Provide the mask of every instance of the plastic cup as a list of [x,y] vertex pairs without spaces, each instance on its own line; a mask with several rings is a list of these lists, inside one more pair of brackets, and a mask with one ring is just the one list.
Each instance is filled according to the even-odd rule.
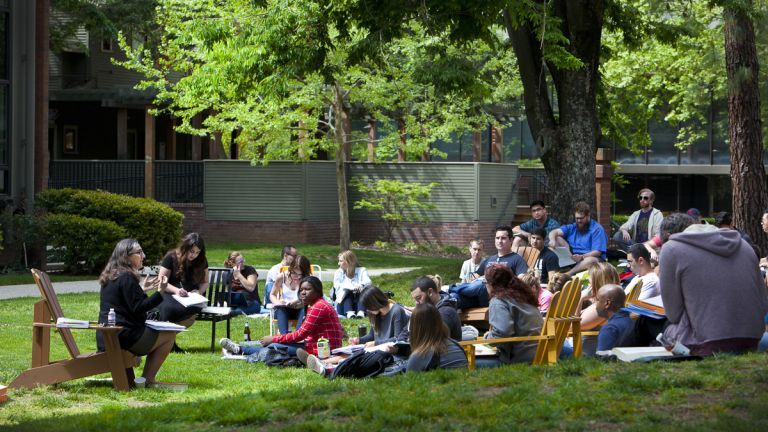
[[361,338],[367,335],[368,334],[368,330],[366,325],[364,324],[359,324],[358,327],[358,337]]
[[136,377],[134,380],[135,387],[138,388],[145,388],[146,384],[146,379],[143,377]]

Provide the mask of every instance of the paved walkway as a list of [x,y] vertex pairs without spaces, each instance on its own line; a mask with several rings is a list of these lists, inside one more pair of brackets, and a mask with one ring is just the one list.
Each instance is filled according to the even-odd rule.
[[[92,292],[98,292],[100,288],[97,280],[91,280],[87,281],[59,282],[52,283],[57,294]],[[28,284],[5,286],[0,286],[0,300],[5,299],[24,297],[37,297],[40,295],[37,286],[33,283]],[[401,268],[372,269],[368,270],[369,275],[373,277],[385,274],[394,274],[403,273],[418,269],[418,267],[405,267]],[[322,281],[331,281],[335,271],[324,271],[320,272]],[[268,269],[257,269],[260,275],[266,275]],[[31,274],[29,279],[32,280]]]

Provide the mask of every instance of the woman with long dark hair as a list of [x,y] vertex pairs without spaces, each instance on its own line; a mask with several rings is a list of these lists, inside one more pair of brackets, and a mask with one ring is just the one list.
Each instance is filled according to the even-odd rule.
[[350,344],[356,344],[361,343],[371,346],[380,345],[387,342],[392,342],[398,339],[402,335],[406,338],[404,331],[408,329],[409,318],[404,308],[399,304],[394,302],[390,302],[386,295],[377,287],[371,286],[363,291],[361,295],[361,302],[366,309],[371,325],[369,333],[361,338],[349,338]]
[[[174,345],[176,332],[161,332],[145,326],[146,312],[159,305],[163,300],[162,294],[168,289],[157,281],[163,278],[145,280],[143,287],[139,282],[138,269],[143,265],[144,253],[136,239],[125,239],[118,242],[107,264],[99,277],[100,289],[100,302],[99,323],[107,323],[109,309],[114,309],[116,316],[116,325],[124,327],[117,335],[121,348],[139,356],[147,356],[142,376],[146,379],[146,384],[153,384],[158,371]],[[100,333],[97,333],[97,345],[103,351],[103,341]],[[145,292],[156,288],[159,290],[149,297]]]
[[178,323],[187,327],[191,326],[194,322],[195,317],[202,307],[186,307],[172,298],[174,294],[184,297],[191,293],[205,294],[209,284],[208,277],[208,265],[204,240],[199,234],[194,232],[186,235],[182,240],[177,248],[167,253],[160,265],[159,277],[166,277],[168,281],[168,290],[162,294],[164,300],[160,307],[160,320]]
[[410,338],[411,354],[408,360],[406,372],[413,372],[426,371],[436,369],[467,368],[468,364],[465,353],[459,344],[449,337],[448,327],[444,323],[439,311],[432,303],[426,302],[417,305],[413,310],[410,320]]
[[[490,299],[489,306],[489,322],[491,329],[486,335],[486,339],[502,338],[517,336],[530,336],[540,334],[543,321],[538,308],[538,299],[531,288],[518,279],[509,268],[503,265],[491,265],[485,269],[486,287]],[[522,342],[497,344],[498,359],[493,359],[489,361],[478,360],[477,367],[496,366],[502,364],[531,362],[536,352],[537,342]]]

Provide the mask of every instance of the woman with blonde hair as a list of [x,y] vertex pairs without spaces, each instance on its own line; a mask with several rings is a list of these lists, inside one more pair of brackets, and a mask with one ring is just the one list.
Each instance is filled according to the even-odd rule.
[[360,318],[364,318],[364,308],[360,300],[362,290],[372,283],[365,267],[359,266],[356,255],[350,249],[339,254],[338,261],[339,268],[334,275],[333,290],[330,298],[336,302],[336,308],[338,315],[350,318],[356,317]]
[[620,278],[614,266],[607,262],[598,262],[593,264],[587,269],[588,275],[589,287],[582,292],[581,330],[591,330],[605,323],[606,319],[599,316],[596,309],[596,301],[597,291],[603,286],[609,284],[620,284]]
[[542,314],[546,314],[550,306],[553,294],[545,288],[541,286],[540,280],[536,275],[535,271],[531,269],[518,277],[525,284],[531,287],[538,300],[538,308]]
[[408,359],[406,372],[418,372],[439,369],[468,368],[466,355],[460,345],[449,337],[448,328],[444,323],[438,310],[432,303],[426,302],[417,305],[413,310],[410,322],[410,336],[411,354]]
[[261,302],[258,291],[258,273],[253,266],[245,265],[245,259],[239,251],[231,251],[224,263],[225,267],[233,269],[230,280],[228,282],[230,289],[230,305],[233,315],[245,314],[246,315],[261,313]]

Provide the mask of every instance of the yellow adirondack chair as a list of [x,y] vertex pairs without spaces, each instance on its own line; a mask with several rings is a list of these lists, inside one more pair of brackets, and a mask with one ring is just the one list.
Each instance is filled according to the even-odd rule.
[[522,336],[493,339],[485,339],[479,338],[472,341],[463,341],[459,344],[464,347],[468,359],[470,371],[475,369],[475,345],[482,344],[494,344],[512,342],[538,341],[537,349],[532,364],[536,365],[543,364],[552,364],[556,363],[564,342],[571,329],[574,335],[574,350],[581,351],[580,320],[576,313],[580,296],[580,285],[577,278],[570,282],[559,292],[554,295],[549,309],[546,315],[540,335]]

